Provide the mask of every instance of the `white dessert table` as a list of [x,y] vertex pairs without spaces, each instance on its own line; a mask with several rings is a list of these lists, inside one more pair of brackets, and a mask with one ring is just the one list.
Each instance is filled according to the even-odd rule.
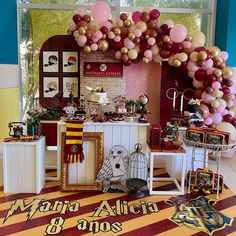
[[[149,194],[152,195],[183,195],[184,193],[185,182],[186,164],[186,154],[185,149],[181,148],[177,150],[151,150],[149,146],[147,144],[147,150],[149,158],[150,164],[149,185]],[[154,170],[154,160],[160,156],[168,156],[172,158],[173,159],[177,158],[181,158],[182,160],[182,169],[180,185],[178,182],[176,177],[170,173],[170,177],[155,177],[153,176]],[[176,186],[177,190],[166,191],[156,190],[153,189],[153,183],[157,181],[158,182],[173,182]],[[173,160],[171,164],[175,163]],[[174,169],[173,165],[171,169]]]

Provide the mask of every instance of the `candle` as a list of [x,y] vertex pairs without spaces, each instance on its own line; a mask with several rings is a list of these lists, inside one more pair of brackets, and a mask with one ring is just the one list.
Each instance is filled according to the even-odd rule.
[[183,110],[183,94],[181,94],[181,98],[180,107],[180,111],[182,114]]
[[174,91],[173,98],[173,111],[175,109],[176,95],[176,91]]

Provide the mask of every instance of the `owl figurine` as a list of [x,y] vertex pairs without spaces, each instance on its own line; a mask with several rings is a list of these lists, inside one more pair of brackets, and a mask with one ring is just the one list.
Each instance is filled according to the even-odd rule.
[[116,182],[121,182],[121,179],[126,177],[126,173],[128,165],[128,153],[127,149],[122,146],[118,145],[114,146],[113,146],[109,152],[109,154],[105,159],[103,164],[102,167],[97,175],[96,180],[97,183],[103,182],[103,181],[107,183]]

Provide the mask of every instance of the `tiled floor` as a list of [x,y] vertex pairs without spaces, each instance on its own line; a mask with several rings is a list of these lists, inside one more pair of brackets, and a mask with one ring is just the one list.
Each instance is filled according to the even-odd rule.
[[[224,181],[227,186],[235,193],[236,193],[236,154],[231,158],[221,158],[220,167],[220,172],[224,177]],[[216,171],[216,162],[212,160],[209,160],[209,169]]]

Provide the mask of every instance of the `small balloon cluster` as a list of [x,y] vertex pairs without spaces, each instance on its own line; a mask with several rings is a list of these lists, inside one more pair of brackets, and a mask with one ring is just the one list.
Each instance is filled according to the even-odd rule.
[[189,77],[193,79],[193,85],[196,89],[194,98],[203,100],[200,107],[203,111],[204,124],[209,125],[216,125],[224,121],[228,122],[236,127],[236,101],[235,97],[236,89],[236,79],[232,68],[226,66],[226,61],[228,57],[228,53],[219,49],[215,46],[204,47],[205,43],[205,35],[199,31],[189,33],[184,25],[180,24],[174,24],[172,20],[166,20],[163,24],[159,24],[158,20],[161,13],[156,9],[139,11],[132,12],[132,20],[128,18],[127,13],[121,13],[119,19],[115,22],[109,19],[111,11],[106,2],[98,1],[93,6],[91,10],[91,17],[84,8],[80,8],[73,17],[73,21],[68,30],[69,34],[73,35],[78,44],[85,52],[98,51],[107,51],[109,47],[115,51],[115,57],[127,66],[140,61],[147,63],[151,61],[159,62],[164,59],[168,60],[169,64],[188,74]]

